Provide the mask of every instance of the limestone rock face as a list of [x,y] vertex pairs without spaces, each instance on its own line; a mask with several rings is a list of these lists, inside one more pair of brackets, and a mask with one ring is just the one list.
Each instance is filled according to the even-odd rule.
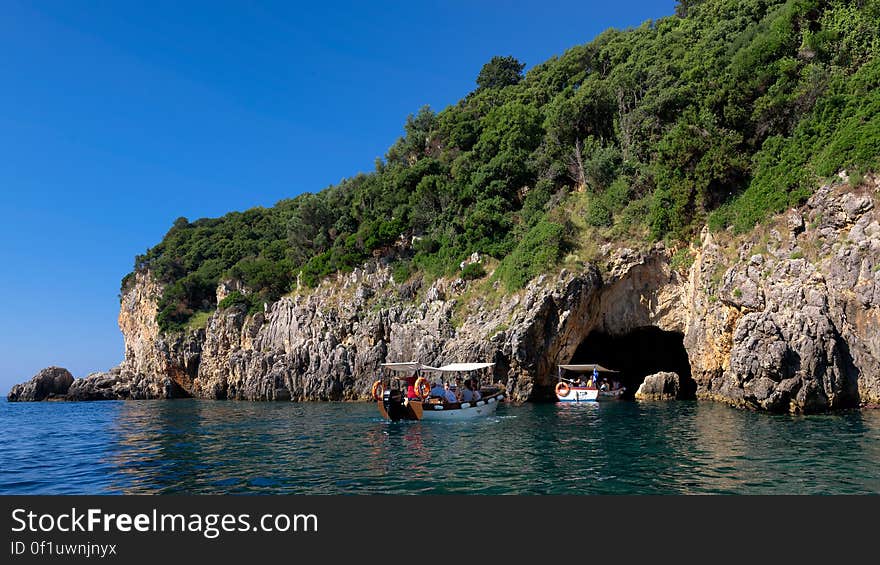
[[162,287],[146,272],[137,272],[133,283],[123,292],[118,321],[125,343],[125,355],[117,373],[120,379],[128,383],[130,389],[125,398],[139,399],[177,397],[188,396],[198,369],[204,334],[203,330],[190,331],[183,334],[161,334],[156,318]]
[[879,184],[876,176],[856,190],[826,186],[820,188],[801,210],[791,211],[779,220],[780,230],[770,227],[733,251],[733,266],[727,267],[722,258],[732,250],[720,247],[707,232],[703,234],[700,253],[691,270],[690,322],[685,341],[694,377],[698,385],[697,397],[721,400],[736,405],[781,412],[815,412],[877,403],[880,398],[880,253],[880,226],[874,204]]
[[65,396],[74,379],[68,370],[60,367],[50,366],[40,371],[31,379],[25,383],[14,385],[6,398],[9,402],[24,401],[37,401],[59,399]]
[[[413,282],[395,283],[389,268],[378,261],[324,282],[312,293],[284,297],[265,311],[251,316],[238,306],[216,311],[203,330],[172,335],[159,332],[153,317],[161,290],[148,273],[140,273],[124,298],[119,321],[126,341],[126,360],[111,375],[131,387],[130,398],[161,398],[177,394],[216,399],[265,400],[366,400],[383,362],[416,360],[430,365],[461,361],[495,361],[493,380],[504,381],[516,400],[552,394],[557,364],[569,362],[583,339],[592,330],[619,334],[648,324],[683,332],[686,317],[674,307],[681,294],[681,279],[667,267],[662,252],[643,253],[625,249],[611,253],[612,272],[604,282],[599,269],[592,265],[577,273],[566,271],[536,278],[523,291],[492,300],[482,295],[465,303],[463,296],[474,282],[460,280],[439,280],[420,294],[421,285]],[[80,391],[105,391],[106,385],[74,389]],[[95,386],[106,377],[94,377]]]
[[638,400],[669,400],[679,398],[681,387],[680,378],[678,374],[674,372],[660,372],[646,376],[644,381],[639,387],[634,397]]

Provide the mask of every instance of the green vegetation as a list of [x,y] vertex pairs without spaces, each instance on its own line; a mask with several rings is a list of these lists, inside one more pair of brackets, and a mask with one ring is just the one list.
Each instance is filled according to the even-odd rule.
[[491,59],[481,70],[476,81],[479,89],[501,88],[510,85],[516,84],[522,80],[522,72],[525,66],[512,56],[503,57],[497,56]]
[[392,271],[392,275],[396,283],[402,283],[408,280],[413,273],[413,268],[410,261],[399,261],[393,265]]
[[207,326],[207,323],[212,313],[208,311],[202,311],[194,313],[188,321],[186,326],[188,330],[192,330],[203,329]]
[[257,294],[244,295],[238,291],[233,291],[222,300],[219,302],[218,307],[221,309],[225,309],[233,307],[242,307],[247,309],[248,313],[254,313],[263,309],[263,303]]
[[461,273],[461,277],[466,280],[472,280],[481,278],[485,276],[486,272],[482,264],[478,263],[470,263],[463,268]]
[[612,30],[528,70],[513,57],[495,57],[481,69],[475,90],[438,114],[426,106],[406,120],[403,134],[376,163],[375,171],[345,180],[322,191],[216,219],[177,220],[161,243],[137,258],[134,269],[150,269],[165,286],[157,319],[164,330],[182,329],[194,313],[212,309],[217,282],[227,277],[241,280],[248,289],[247,306],[252,311],[290,291],[296,280],[311,288],[329,274],[349,271],[370,257],[393,255],[395,281],[423,272],[431,276],[456,275],[460,262],[476,251],[499,263],[493,277],[511,292],[571,256],[587,257],[602,239],[689,241],[707,220],[712,230],[748,231],[772,213],[802,202],[818,182],[845,168],[859,175],[877,169],[880,143],[880,0],[689,0],[678,5],[676,14],[626,31]]
[[501,261],[495,276],[504,281],[506,287],[510,292],[524,287],[529,280],[542,272],[558,263],[564,254],[564,229],[562,225],[545,220],[541,220],[538,224],[528,231],[513,251]]
[[694,260],[694,257],[689,248],[685,247],[681,247],[673,255],[670,261],[670,266],[675,270],[684,272],[688,271],[693,264]]

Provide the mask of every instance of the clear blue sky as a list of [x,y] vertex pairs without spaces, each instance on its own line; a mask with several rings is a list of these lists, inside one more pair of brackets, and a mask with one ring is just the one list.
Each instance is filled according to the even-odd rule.
[[494,55],[514,55],[529,67],[590,39],[608,27],[624,28],[673,13],[675,1],[568,1],[310,2],[301,6],[288,2],[75,1],[21,2],[7,0],[0,8],[0,252],[0,388],[3,392],[51,363],[69,368],[77,377],[118,364],[124,347],[117,326],[119,280],[131,269],[134,256],[158,242],[178,215],[196,219],[273,203],[304,191],[316,191],[360,171],[367,171],[401,133],[405,117],[427,103],[438,111],[470,92],[481,66]]

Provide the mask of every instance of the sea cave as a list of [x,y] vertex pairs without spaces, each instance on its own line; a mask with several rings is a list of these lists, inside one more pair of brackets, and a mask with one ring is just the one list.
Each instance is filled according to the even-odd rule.
[[691,376],[690,364],[687,352],[683,344],[683,334],[678,332],[664,331],[652,325],[635,329],[621,335],[612,335],[607,333],[594,331],[589,333],[579,345],[570,361],[570,364],[595,363],[620,372],[612,378],[617,378],[626,388],[625,398],[632,399],[636,391],[648,375],[662,371],[671,371],[680,375],[683,398],[694,398],[696,390],[696,385]]

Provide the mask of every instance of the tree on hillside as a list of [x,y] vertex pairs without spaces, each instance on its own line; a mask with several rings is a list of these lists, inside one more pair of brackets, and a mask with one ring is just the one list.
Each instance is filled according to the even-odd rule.
[[675,15],[681,18],[685,18],[689,16],[692,12],[694,7],[698,5],[703,3],[704,0],[679,0],[679,1],[675,8]]
[[477,78],[478,90],[497,88],[501,88],[510,85],[517,84],[523,77],[523,70],[526,64],[520,63],[514,56],[495,56],[487,63],[482,68]]

